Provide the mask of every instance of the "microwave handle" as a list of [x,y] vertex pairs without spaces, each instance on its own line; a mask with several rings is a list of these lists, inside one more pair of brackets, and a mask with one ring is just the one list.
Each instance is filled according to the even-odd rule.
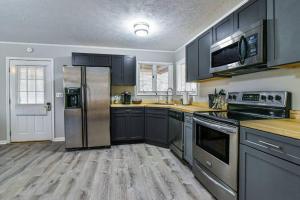
[[247,56],[247,41],[245,37],[243,36],[242,35],[238,43],[238,48],[239,58],[239,62],[243,65],[245,62],[245,60]]

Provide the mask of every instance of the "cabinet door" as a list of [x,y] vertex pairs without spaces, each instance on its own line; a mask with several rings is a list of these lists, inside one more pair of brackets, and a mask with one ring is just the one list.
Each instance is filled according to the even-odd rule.
[[300,54],[296,52],[300,52],[300,37],[298,33],[300,32],[300,25],[299,27],[300,16],[299,12],[300,8],[300,0],[290,0],[286,1],[278,0],[269,0],[268,3],[268,65],[273,66],[287,64],[296,62],[300,62]]
[[197,39],[195,40],[186,46],[186,81],[189,82],[194,81],[198,79],[198,43]]
[[300,182],[300,166],[278,158],[269,154],[267,154],[245,145],[240,145],[240,176],[239,199],[242,200],[254,200],[258,199],[265,200],[293,200],[300,199],[300,192],[299,188]]
[[251,0],[248,2],[236,11],[234,13],[234,22],[235,20],[234,26],[236,30],[242,29],[248,27],[253,24],[261,20],[263,20],[267,18],[267,13],[266,0]]
[[192,167],[193,163],[193,137],[192,124],[189,124],[185,123],[184,128],[184,158]]
[[234,25],[233,14],[230,15],[221,21],[213,27],[213,41],[214,43],[219,41],[231,35],[234,31]]
[[126,114],[112,114],[111,121],[111,138],[112,142],[123,140],[126,140],[127,138],[128,132],[126,128]]
[[199,61],[198,68],[198,80],[202,80],[210,78],[211,78],[214,76],[209,72],[210,68],[210,49],[212,42],[212,30],[210,29],[199,37],[198,40],[198,57]]
[[124,66],[123,75],[123,79],[124,77],[123,84],[126,85],[136,85],[136,57],[134,56],[124,56],[124,61],[123,68]]
[[94,54],[93,57],[93,62],[92,66],[103,67],[110,67],[111,65],[111,56],[109,55],[100,55]]
[[167,147],[168,145],[168,120],[167,116],[154,115],[148,114],[147,116],[146,114],[146,118],[145,139],[147,140],[151,143],[152,142],[157,144],[158,145],[164,146]]
[[127,119],[127,124],[126,122],[128,133],[128,137],[134,140],[143,139],[144,139],[144,122],[145,124],[144,115],[142,114],[130,114]]
[[72,53],[72,65],[75,66],[90,66],[92,63],[92,56],[90,54],[76,53]]
[[112,85],[122,85],[123,83],[123,56],[112,56],[112,79],[111,81]]

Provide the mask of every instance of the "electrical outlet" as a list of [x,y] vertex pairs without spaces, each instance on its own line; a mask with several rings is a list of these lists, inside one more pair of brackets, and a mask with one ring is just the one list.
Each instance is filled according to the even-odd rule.
[[56,93],[56,98],[62,98],[64,96],[63,93]]

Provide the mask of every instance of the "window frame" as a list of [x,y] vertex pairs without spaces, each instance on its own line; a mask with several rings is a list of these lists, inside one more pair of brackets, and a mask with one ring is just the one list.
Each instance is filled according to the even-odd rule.
[[[173,72],[174,64],[170,62],[160,62],[142,61],[137,61],[137,67],[136,72],[137,70],[136,77],[137,82],[136,85],[136,95],[139,96],[165,96],[167,95],[167,91],[157,91],[157,65],[168,65],[168,88],[174,88],[173,76]],[[140,64],[145,64],[152,65],[152,87],[153,91],[141,91],[140,88]]]
[[[196,84],[196,91],[182,91],[178,91],[178,66],[182,65],[183,63],[185,66],[185,72],[186,70],[186,59],[184,58],[182,59],[177,61],[175,65],[175,75],[176,79],[175,84],[176,91],[176,95],[182,95],[186,92],[191,96],[197,96],[198,94],[198,85],[195,81],[194,84]],[[185,84],[189,83],[187,82],[186,81],[186,74],[185,76]]]

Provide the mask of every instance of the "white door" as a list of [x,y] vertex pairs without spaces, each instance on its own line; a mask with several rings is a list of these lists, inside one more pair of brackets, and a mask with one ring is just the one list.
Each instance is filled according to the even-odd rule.
[[52,62],[49,60],[42,60],[12,59],[9,60],[10,74],[10,95],[11,139],[12,142],[27,141],[52,140],[52,88]]

